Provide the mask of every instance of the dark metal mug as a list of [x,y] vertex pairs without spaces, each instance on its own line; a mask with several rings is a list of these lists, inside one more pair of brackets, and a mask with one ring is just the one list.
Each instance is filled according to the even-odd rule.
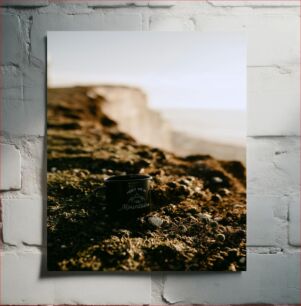
[[108,206],[108,211],[111,216],[134,217],[139,216],[150,211],[151,207],[150,191],[150,187],[151,177],[148,175],[133,174],[129,175],[113,176],[105,180],[106,197],[106,201]]

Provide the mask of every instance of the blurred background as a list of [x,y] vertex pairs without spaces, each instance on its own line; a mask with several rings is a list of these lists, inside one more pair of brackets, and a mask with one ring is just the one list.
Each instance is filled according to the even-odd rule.
[[231,160],[239,160],[245,163],[246,141],[246,41],[244,36],[238,33],[230,33],[150,32],[48,32],[47,39],[48,74],[48,87],[92,86],[90,95],[100,95],[105,98],[104,111],[119,124],[121,129],[130,134],[140,142],[172,151],[180,155],[199,154],[209,154],[218,159]]

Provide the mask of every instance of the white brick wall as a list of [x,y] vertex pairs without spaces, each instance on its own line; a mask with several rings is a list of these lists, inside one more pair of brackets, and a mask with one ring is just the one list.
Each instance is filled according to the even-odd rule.
[[[298,65],[286,65],[282,67],[276,65],[268,67],[249,67],[248,72],[248,101],[253,101],[248,106],[248,135],[298,135],[300,131],[300,124],[299,120],[300,108],[300,83],[299,76],[300,70]],[[269,120],[267,125],[266,122],[267,116]]]
[[217,6],[226,7],[283,7],[297,7],[299,6],[299,2],[298,0],[292,1],[265,1],[259,2],[261,1],[243,0],[234,0],[226,1],[210,0],[207,2],[214,6],[219,7]]
[[49,4],[48,0],[2,0],[0,6],[15,7],[35,7],[46,6]]
[[22,63],[22,59],[24,56],[24,43],[21,36],[21,26],[20,19],[17,14],[4,13],[0,15],[1,21],[3,25],[3,29],[5,29],[5,35],[10,38],[5,40],[5,44],[2,44],[2,53],[3,51],[1,65],[18,64]]
[[189,31],[194,30],[194,24],[192,19],[180,17],[181,16],[172,16],[160,15],[156,14],[152,16],[151,15],[149,22],[149,26],[151,31]]
[[224,304],[231,303],[235,304],[244,303],[297,303],[300,298],[299,291],[300,283],[299,270],[295,268],[299,265],[300,258],[300,254],[275,254],[271,255],[265,254],[248,254],[247,265],[248,272],[236,273],[208,273],[175,274],[167,276],[164,285],[163,295],[164,299],[170,303],[197,303]]
[[[255,9],[249,8],[233,7],[232,9],[218,8],[212,10],[210,15],[205,15],[197,14],[193,16],[196,23],[196,29],[199,31],[220,31],[229,32],[236,31],[246,33],[248,42],[248,66],[269,66],[278,65],[282,67],[291,64],[299,64],[299,43],[300,39],[299,30],[299,9],[295,8],[287,9],[282,11],[278,9],[261,9],[260,7]],[[266,1],[266,3],[271,3],[271,1]]]
[[292,245],[296,246],[300,246],[301,245],[301,241],[300,232],[301,232],[300,225],[300,213],[301,215],[300,208],[300,194],[294,194],[289,197],[289,243]]
[[0,144],[0,149],[1,153],[0,158],[1,165],[0,172],[0,186],[1,190],[17,190],[21,188],[21,159],[20,152],[15,146],[7,144]]
[[[62,1],[34,0],[1,0],[4,33],[3,54],[0,70],[2,83],[2,97],[1,178],[4,251],[1,260],[2,283],[2,304],[9,304],[113,304],[144,303],[299,303],[300,274],[300,113],[300,15],[299,1],[215,1],[119,1],[73,1],[67,4]],[[245,32],[248,43],[248,211],[248,271],[241,273],[182,273],[118,274],[114,275],[78,273],[65,276],[55,273],[44,274],[45,241],[43,234],[45,230],[45,163],[44,139],[45,131],[45,42],[46,32],[51,30],[101,30],[202,31]]]
[[151,286],[150,277],[146,274],[130,275],[132,274],[124,273],[114,275],[110,274],[93,273],[92,275],[88,273],[73,273],[71,272],[69,276],[65,276],[60,273],[41,273],[41,267],[43,266],[42,253],[38,250],[31,249],[17,252],[8,251],[3,254],[1,261],[3,266],[2,270],[3,286],[2,293],[4,304],[64,304],[67,302],[69,304],[118,304],[127,303],[134,304],[149,303]]
[[44,208],[46,203],[42,201],[42,199],[25,199],[8,199],[2,200],[2,204],[3,218],[5,220],[3,228],[3,242],[12,246],[16,246],[20,248],[29,245],[35,245],[42,246],[43,236],[44,231],[43,222],[45,222],[45,216],[43,213],[43,205],[44,203]]

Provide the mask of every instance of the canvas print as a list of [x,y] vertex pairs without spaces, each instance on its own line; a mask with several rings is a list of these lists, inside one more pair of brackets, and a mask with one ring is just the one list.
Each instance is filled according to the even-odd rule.
[[114,32],[47,32],[47,41],[47,263],[49,271],[99,271],[108,272],[129,271],[246,271],[246,39],[238,33]]

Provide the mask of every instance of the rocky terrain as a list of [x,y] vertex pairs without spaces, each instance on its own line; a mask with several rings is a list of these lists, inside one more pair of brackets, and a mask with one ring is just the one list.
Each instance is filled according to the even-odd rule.
[[[172,153],[153,147],[139,144],[129,135],[121,131],[117,123],[107,116],[103,110],[104,103],[110,103],[104,97],[87,87],[48,89],[48,215],[47,219],[48,241],[48,269],[64,271],[78,270],[99,271],[185,271],[216,270],[242,271],[246,269],[246,179],[244,166],[238,161],[218,161],[207,155],[195,155],[184,157],[179,157]],[[111,175],[142,173],[152,175],[152,212],[137,218],[117,221],[111,218],[107,211],[104,190],[104,179]],[[107,87],[109,91],[115,87]]]

